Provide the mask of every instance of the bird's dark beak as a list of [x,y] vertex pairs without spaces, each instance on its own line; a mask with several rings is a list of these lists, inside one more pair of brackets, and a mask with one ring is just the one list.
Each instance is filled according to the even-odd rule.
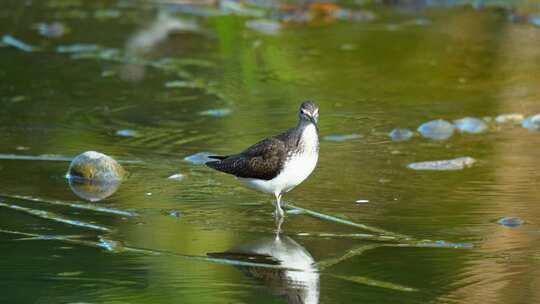
[[311,116],[309,116],[309,120],[314,124],[317,125],[318,121],[317,117]]

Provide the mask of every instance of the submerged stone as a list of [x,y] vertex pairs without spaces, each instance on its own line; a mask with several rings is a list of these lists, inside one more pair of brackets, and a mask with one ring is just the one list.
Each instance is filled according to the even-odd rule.
[[104,154],[93,151],[88,151],[79,155],[73,159],[69,167],[68,174],[68,179],[75,179],[85,181],[107,182],[120,181],[126,176],[126,172],[118,162],[112,158]]
[[48,38],[57,38],[61,37],[67,33],[68,31],[66,27],[62,23],[58,22],[55,22],[51,23],[41,23],[37,24],[37,29],[40,35],[41,35]]
[[207,157],[211,155],[215,155],[215,154],[207,152],[200,152],[193,154],[186,157],[183,159],[194,164],[199,165],[204,164],[209,161],[214,160]]
[[220,109],[211,109],[204,111],[199,112],[199,114],[204,116],[221,117],[227,116],[227,115],[231,114],[232,111],[229,109],[224,108]]
[[328,141],[340,142],[362,138],[362,136],[358,134],[334,134],[332,135],[328,135],[323,137],[323,140]]
[[485,132],[488,128],[488,126],[485,121],[482,120],[477,118],[470,117],[467,117],[453,121],[457,129],[462,133],[469,133],[476,134]]
[[101,48],[97,45],[93,44],[74,44],[72,45],[62,45],[57,47],[56,50],[59,53],[83,53],[92,52],[96,52]]
[[507,113],[509,114],[504,114],[498,115],[495,119],[496,123],[500,124],[511,123],[521,123],[524,118],[525,117],[521,114],[517,113]]
[[429,161],[413,163],[409,164],[408,168],[415,170],[423,170],[444,171],[457,170],[461,170],[465,168],[471,167],[476,161],[473,157],[460,157],[453,159],[447,160]]
[[278,33],[281,29],[282,27],[280,23],[272,20],[261,19],[257,19],[255,20],[250,20],[245,23],[246,27],[264,34],[269,35],[274,35]]
[[524,224],[524,220],[518,217],[504,217],[499,219],[498,219],[496,223],[507,227],[517,227],[523,224]]
[[410,130],[406,128],[394,128],[389,134],[390,138],[395,142],[399,142],[406,141],[410,139],[414,136],[414,133]]
[[536,114],[536,115],[531,116],[522,121],[522,126],[527,129],[533,131],[540,131],[540,114]]
[[454,125],[445,120],[439,119],[437,120],[433,120],[425,123],[419,126],[417,130],[423,137],[435,140],[446,140],[452,136],[455,128]]
[[115,133],[115,135],[123,137],[139,137],[140,135],[137,131],[130,129],[120,129],[122,130],[117,130]]

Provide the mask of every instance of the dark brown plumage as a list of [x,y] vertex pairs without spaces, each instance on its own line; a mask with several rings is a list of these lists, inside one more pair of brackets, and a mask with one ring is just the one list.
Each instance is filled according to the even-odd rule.
[[238,177],[247,178],[253,178],[265,180],[270,180],[276,177],[282,170],[287,157],[287,147],[298,147],[301,136],[301,129],[293,128],[282,133],[263,140],[255,144],[238,154],[226,156],[210,156],[209,158],[219,159],[216,161],[212,161],[205,163],[210,167],[219,171],[234,175]]

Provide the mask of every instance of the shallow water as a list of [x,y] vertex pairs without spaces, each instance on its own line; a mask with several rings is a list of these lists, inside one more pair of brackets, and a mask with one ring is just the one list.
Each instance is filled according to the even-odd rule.
[[[446,141],[434,141],[417,136],[405,142],[392,142],[388,132],[397,127],[414,130],[427,120],[493,117],[507,113],[520,113],[527,117],[540,112],[540,28],[528,23],[510,23],[506,12],[497,8],[437,7],[420,10],[372,7],[376,19],[368,22],[322,21],[305,24],[288,24],[271,34],[245,28],[246,16],[162,17],[178,8],[147,3],[55,1],[25,3],[5,0],[0,16],[0,32],[32,46],[32,51],[8,46],[0,47],[0,129],[3,135],[0,164],[0,230],[0,303],[284,303],[302,299],[308,303],[480,303],[532,303],[540,301],[539,199],[540,195],[540,132],[529,131],[518,124],[490,124],[484,134],[455,134]],[[320,162],[312,176],[283,199],[293,205],[414,238],[469,245],[473,248],[394,246],[408,241],[391,242],[359,233],[380,234],[305,214],[287,214],[280,243],[272,244],[275,228],[270,197],[245,188],[232,178],[183,159],[198,152],[230,153],[295,124],[297,107],[303,99],[314,99],[320,106],[320,136],[358,135],[348,140],[321,141]],[[65,177],[70,157],[92,149],[129,162],[123,164],[130,175],[112,196],[90,206],[73,193]],[[464,155],[477,159],[473,167],[455,171],[417,171],[406,168],[409,163],[457,158]],[[42,37],[34,25],[60,21],[70,30],[59,38]],[[80,53],[59,53],[57,46],[98,45]],[[520,217],[525,224],[512,228],[496,224],[501,217]],[[275,259],[287,259],[284,269],[263,266],[280,264]],[[236,247],[259,251],[239,256]],[[75,220],[80,226],[58,221],[63,218]],[[227,115],[203,115],[217,109]],[[131,213],[102,211],[98,206]],[[81,208],[52,202],[84,204]],[[35,212],[9,208],[6,204],[22,207]],[[275,256],[263,251],[275,247]],[[167,179],[181,173],[183,179]]]

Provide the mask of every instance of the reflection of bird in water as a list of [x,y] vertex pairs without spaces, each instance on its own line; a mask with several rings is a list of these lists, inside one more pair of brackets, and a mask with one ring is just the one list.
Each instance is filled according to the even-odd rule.
[[311,304],[319,302],[319,274],[314,264],[314,260],[310,254],[300,245],[288,236],[282,236],[278,238],[270,237],[262,238],[252,242],[240,245],[222,253],[209,253],[208,256],[280,266],[290,269],[283,269],[243,266],[237,266],[243,273],[260,281],[266,285],[276,295],[286,298],[288,303],[295,303]]
[[223,156],[209,156],[218,160],[205,163],[212,168],[236,176],[250,186],[262,192],[275,194],[276,199],[276,216],[280,217],[284,215],[281,205],[281,195],[291,190],[305,180],[315,168],[318,159],[319,145],[317,124],[319,113],[318,106],[308,100],[301,104],[299,111],[299,121],[297,126],[279,134],[263,140],[250,147],[238,154]]

